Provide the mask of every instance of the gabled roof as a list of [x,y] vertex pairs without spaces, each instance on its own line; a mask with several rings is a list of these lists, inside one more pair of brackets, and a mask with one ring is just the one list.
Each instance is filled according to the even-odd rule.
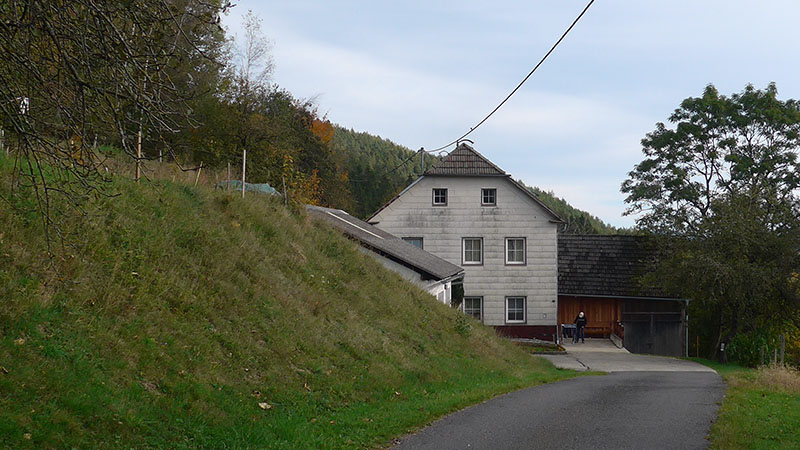
[[652,241],[645,236],[613,235],[558,235],[558,293],[566,295],[577,295],[619,297],[638,297],[669,298],[664,293],[653,287],[642,286],[638,279],[653,269],[658,257],[657,249]]
[[505,172],[490,161],[466,143],[460,143],[457,148],[444,157],[437,165],[427,170],[423,175],[454,176],[508,176]]
[[370,221],[383,210],[404,194],[425,176],[482,176],[505,177],[516,187],[523,192],[551,216],[551,222],[558,223],[567,223],[540,200],[534,193],[527,189],[505,172],[466,143],[460,143],[455,149],[446,156],[435,166],[428,170],[421,176],[373,213],[367,220]]
[[424,275],[424,278],[441,280],[454,277],[465,272],[462,268],[417,247],[395,236],[358,219],[341,210],[308,205],[305,207],[309,213],[326,221],[347,236],[357,241],[363,246],[391,259]]

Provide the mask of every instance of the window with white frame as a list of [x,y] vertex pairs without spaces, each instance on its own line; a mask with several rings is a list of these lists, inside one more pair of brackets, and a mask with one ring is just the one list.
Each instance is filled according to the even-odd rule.
[[463,297],[464,312],[465,314],[474,318],[478,320],[482,320],[482,297]]
[[462,264],[467,265],[479,265],[483,264],[483,248],[482,244],[483,240],[482,238],[462,238]]
[[432,204],[435,206],[447,206],[447,188],[432,188]]
[[421,249],[423,248],[423,238],[421,237],[404,237],[401,239]]
[[497,201],[496,188],[483,188],[481,192],[481,206],[495,206]]
[[525,323],[525,304],[526,300],[525,297],[506,297],[506,323]]
[[526,265],[526,238],[505,238],[506,246],[506,265]]

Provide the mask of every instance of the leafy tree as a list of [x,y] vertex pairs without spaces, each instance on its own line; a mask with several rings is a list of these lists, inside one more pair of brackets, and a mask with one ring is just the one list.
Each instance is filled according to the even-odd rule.
[[721,343],[730,342],[735,336],[769,328],[781,329],[781,323],[796,322],[800,301],[794,280],[800,266],[800,203],[797,194],[800,183],[797,164],[797,150],[800,146],[800,105],[796,100],[779,101],[775,85],[771,84],[763,91],[749,85],[740,93],[725,97],[712,86],[706,88],[702,97],[685,99],[670,118],[674,129],[660,123],[642,141],[645,159],[636,166],[622,186],[629,207],[626,214],[638,214],[637,227],[660,235],[664,244],[664,256],[660,269],[653,275],[668,291],[693,299],[694,331],[704,338],[710,354],[716,355]]

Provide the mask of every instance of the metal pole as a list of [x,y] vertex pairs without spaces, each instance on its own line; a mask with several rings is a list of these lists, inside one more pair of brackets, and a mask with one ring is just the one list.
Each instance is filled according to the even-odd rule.
[[246,166],[246,149],[243,149],[243,153],[242,172],[242,187],[241,185],[242,198],[244,198],[245,194],[245,188]]

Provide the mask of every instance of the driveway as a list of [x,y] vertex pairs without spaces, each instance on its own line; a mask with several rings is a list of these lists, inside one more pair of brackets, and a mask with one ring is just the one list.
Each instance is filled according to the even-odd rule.
[[619,349],[608,339],[587,339],[585,344],[580,343],[576,344],[567,343],[563,344],[567,351],[567,355],[545,355],[541,357],[549,360],[557,367],[568,369],[583,371],[587,370],[600,371],[611,373],[625,371],[655,371],[706,372],[715,373],[713,369],[695,362],[666,357],[632,354],[623,348]]
[[635,355],[607,346],[602,342],[588,342],[582,347],[569,348],[569,355],[555,355],[546,357],[562,366],[573,364],[585,369],[609,371],[608,375],[582,377],[526,389],[507,394],[447,416],[419,432],[400,441],[396,448],[401,449],[700,449],[708,446],[706,436],[724,394],[724,383],[714,371],[690,362],[666,358]]

